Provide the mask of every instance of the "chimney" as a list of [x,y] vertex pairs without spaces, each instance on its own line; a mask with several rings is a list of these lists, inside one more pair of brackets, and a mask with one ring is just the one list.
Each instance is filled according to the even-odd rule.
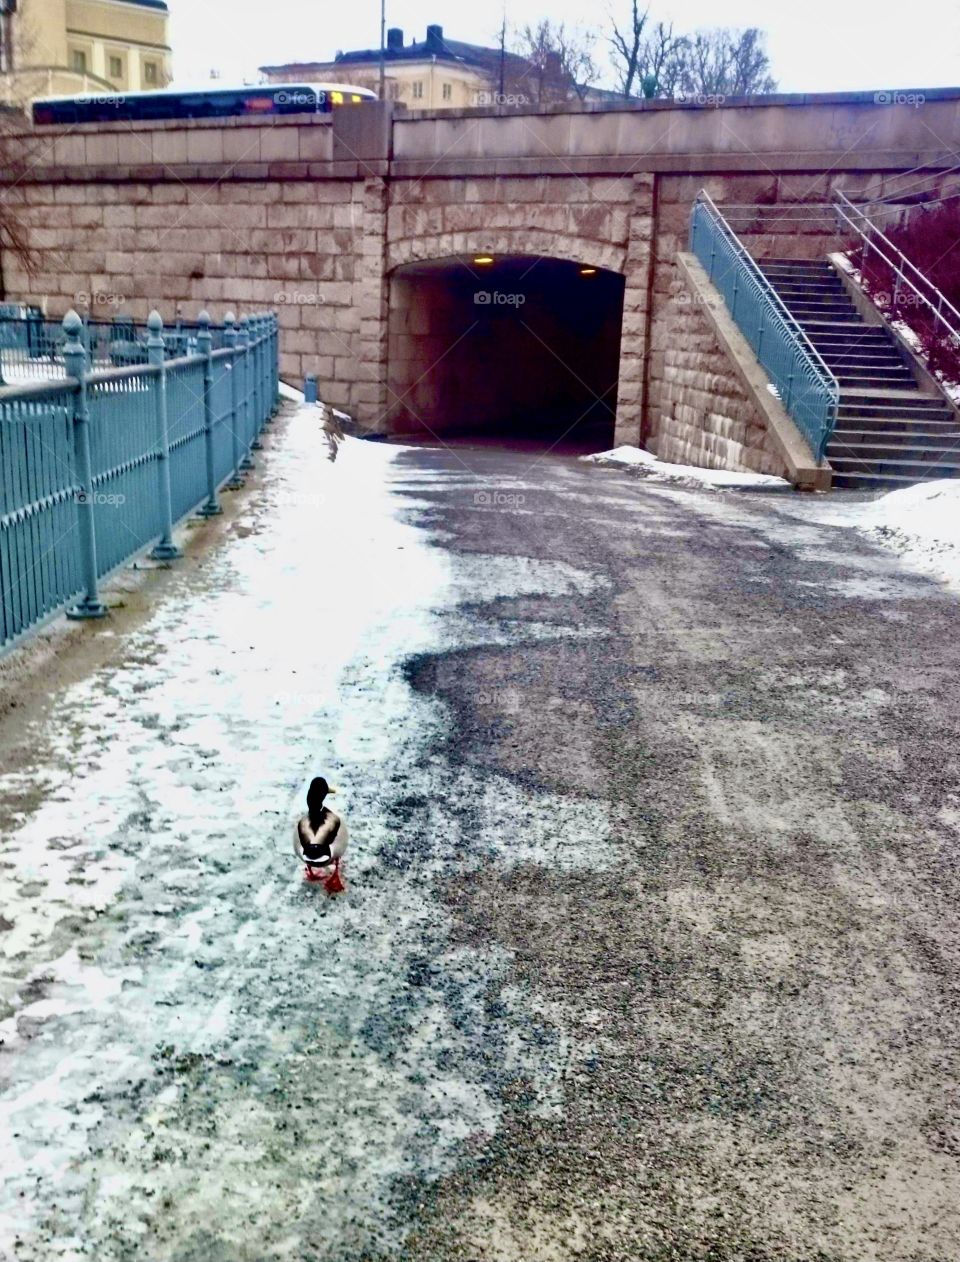
[[390,28],[387,32],[387,49],[393,51],[402,50],[404,42],[403,37],[403,30],[400,28]]
[[428,49],[439,52],[443,50],[443,29],[441,25],[432,24],[428,26],[426,32],[426,44]]

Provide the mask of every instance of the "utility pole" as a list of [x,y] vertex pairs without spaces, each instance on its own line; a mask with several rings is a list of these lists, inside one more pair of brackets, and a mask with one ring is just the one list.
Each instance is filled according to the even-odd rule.
[[381,101],[385,99],[385,64],[386,42],[386,0],[381,0],[380,41],[379,80],[379,97]]
[[0,68],[5,73],[12,73],[14,66],[13,16],[17,10],[17,0],[0,0]]
[[501,105],[505,94],[505,67],[506,23],[506,10],[504,6],[500,37],[499,80],[499,102]]

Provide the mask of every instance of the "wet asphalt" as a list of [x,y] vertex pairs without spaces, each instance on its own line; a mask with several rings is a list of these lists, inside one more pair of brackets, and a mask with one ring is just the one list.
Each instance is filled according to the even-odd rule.
[[[57,698],[58,727],[40,715],[25,734],[63,812],[95,825],[70,852],[76,881],[106,891],[89,913],[17,939],[0,1072],[14,1147],[0,1204],[0,1256],[22,1262],[58,1260],[421,1262],[702,1262],[945,1262],[960,1255],[960,1122],[958,1084],[959,626],[957,599],[850,531],[813,524],[795,495],[719,493],[649,484],[630,474],[528,450],[347,448],[321,486],[311,430],[296,418],[268,444],[264,484],[208,560],[184,572],[183,589],[119,638],[116,659]],[[318,900],[283,853],[300,789],[321,768],[340,784],[354,842],[343,900]],[[68,831],[41,803],[19,806],[6,863],[23,909],[52,879],[27,846]]]

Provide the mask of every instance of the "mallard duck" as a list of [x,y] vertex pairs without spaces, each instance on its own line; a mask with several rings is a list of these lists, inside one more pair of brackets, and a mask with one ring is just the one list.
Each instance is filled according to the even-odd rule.
[[337,793],[323,777],[316,777],[311,782],[307,795],[307,814],[298,821],[294,835],[294,853],[305,865],[305,879],[323,884],[328,893],[343,892],[344,887],[340,871],[341,861],[346,851],[349,839],[347,826],[343,818],[325,805],[326,796]]

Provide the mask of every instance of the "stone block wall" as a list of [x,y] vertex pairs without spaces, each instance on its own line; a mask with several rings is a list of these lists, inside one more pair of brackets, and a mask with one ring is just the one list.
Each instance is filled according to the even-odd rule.
[[663,460],[702,467],[788,476],[786,465],[766,427],[766,421],[748,395],[698,303],[677,275],[661,308],[655,327],[653,345],[654,355],[649,384],[650,424],[646,445]]
[[360,407],[369,398],[368,364],[381,365],[380,330],[386,327],[367,291],[383,290],[381,257],[367,253],[371,239],[382,238],[383,210],[364,182],[291,180],[239,181],[206,184],[172,181],[154,184],[135,182],[82,184],[26,183],[14,191],[17,216],[40,253],[41,271],[29,277],[7,253],[5,282],[9,293],[41,304],[51,315],[60,317],[71,307],[100,320],[124,313],[143,320],[153,307],[193,319],[204,307],[218,321],[230,310],[239,315],[270,309],[278,311],[281,335],[281,375],[290,382],[301,382],[306,373],[316,373],[328,402],[347,409]]
[[[695,314],[677,309],[675,256],[686,247],[691,202],[704,186],[721,208],[735,203],[761,208],[741,226],[754,254],[820,257],[840,243],[828,218],[778,213],[829,201],[838,188],[854,198],[909,195],[920,155],[933,144],[930,118],[955,116],[952,98],[928,104],[925,114],[897,106],[875,116],[871,102],[849,104],[865,141],[851,149],[842,103],[755,106],[742,110],[661,110],[497,117],[463,116],[377,121],[369,153],[348,128],[339,136],[336,121],[252,120],[60,129],[41,136],[29,165],[5,190],[5,201],[44,259],[38,275],[26,276],[6,250],[3,275],[10,298],[39,302],[55,317],[73,305],[97,317],[121,313],[143,318],[153,306],[192,318],[205,306],[215,318],[274,307],[281,317],[281,374],[293,382],[315,372],[325,397],[373,428],[388,409],[390,288],[394,271],[408,263],[490,250],[496,254],[566,259],[623,274],[624,290],[616,442],[667,442],[704,451],[711,462],[759,450],[720,370],[685,360],[710,354]],[[676,426],[695,423],[684,408],[709,419],[710,441],[681,437]],[[710,410],[704,397],[715,386],[730,403]],[[955,165],[932,150],[924,161]]]

